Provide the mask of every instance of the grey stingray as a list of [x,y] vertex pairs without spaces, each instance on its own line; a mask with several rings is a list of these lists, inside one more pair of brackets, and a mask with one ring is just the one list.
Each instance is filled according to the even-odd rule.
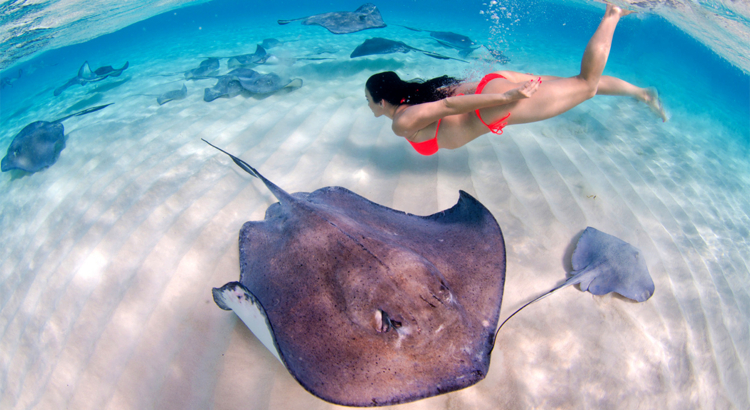
[[112,104],[107,104],[86,109],[50,122],[44,121],[36,121],[23,128],[14,138],[8,148],[6,155],[2,160],[0,167],[3,172],[14,170],[20,170],[33,173],[53,165],[59,157],[60,153],[65,147],[64,127],[61,122],[74,116],[80,116],[103,109]]
[[218,58],[211,57],[206,59],[201,62],[197,68],[183,72],[186,79],[201,79],[208,78],[216,74],[220,67],[220,63]]
[[566,287],[579,284],[582,291],[588,291],[595,295],[603,295],[614,292],[637,302],[644,302],[652,296],[655,290],[655,286],[651,277],[644,259],[638,249],[618,238],[600,231],[592,227],[587,227],[579,239],[572,257],[573,271],[570,278],[560,285],[543,294],[524,305],[504,320],[498,330],[512,317],[522,309]]
[[[414,28],[406,26],[400,26],[413,31],[422,32],[429,32],[431,37],[435,38],[436,41],[442,45],[447,47],[459,50],[459,55],[464,58],[465,58],[475,50],[483,46],[473,41],[468,37],[457,33],[442,31],[433,31]],[[488,46],[484,46],[500,63],[507,63],[511,60],[500,51],[492,49]]]
[[307,25],[319,25],[326,28],[331,32],[335,34],[345,34],[373,28],[382,28],[386,26],[379,11],[375,5],[370,3],[365,3],[353,12],[334,12],[305,17],[289,20],[278,20],[278,24],[284,25],[294,21],[298,21],[302,20],[302,24]]
[[283,44],[284,43],[279,40],[274,38],[267,38],[262,41],[260,45],[264,48],[267,49],[273,48],[279,46]]
[[502,233],[494,217],[480,202],[461,190],[457,205],[429,216],[417,216],[376,204],[342,187],[325,187],[310,193],[288,193],[271,182],[244,161],[227,153],[239,167],[261,180],[279,201],[266,210],[265,220],[245,222],[239,234],[240,280],[213,289],[214,302],[224,310],[233,310],[304,388],[321,399],[346,406],[380,406],[407,402],[464,388],[484,378],[488,371],[505,279],[505,248]]
[[288,57],[287,58],[281,57],[268,53],[263,46],[259,44],[253,54],[249,54],[230,57],[227,64],[229,68],[242,67],[246,67],[252,65],[266,64],[271,65],[279,64],[290,65],[299,60],[326,60],[332,58],[316,57],[302,57],[298,58]]
[[174,90],[166,92],[162,94],[157,97],[157,101],[160,106],[170,101],[176,100],[180,100],[186,98],[187,94],[187,89],[185,84],[183,84],[182,88],[178,90]]
[[239,68],[231,71],[225,75],[219,77],[219,80],[213,88],[206,88],[204,92],[204,101],[209,102],[221,97],[226,97],[230,98],[239,94],[244,90],[254,94],[269,94],[286,87],[298,88],[302,86],[302,79],[283,79],[274,73],[262,74],[247,68]]
[[355,50],[351,53],[350,58],[363,57],[361,56],[397,53],[407,53],[411,51],[415,51],[420,52],[430,57],[443,60],[450,59],[465,62],[467,61],[446,56],[412,47],[402,42],[383,38],[379,38],[375,37],[367,40],[355,48]]
[[468,37],[457,33],[442,31],[433,31],[414,28],[406,26],[401,26],[410,30],[420,32],[427,32],[441,44],[447,47],[458,49],[462,57],[467,57],[472,52],[480,47],[480,45],[472,40]]
[[109,77],[119,77],[125,69],[129,67],[129,62],[126,62],[122,68],[115,69],[111,66],[98,67],[95,71],[92,71],[87,61],[80,67],[77,75],[62,86],[55,89],[53,93],[56,97],[71,86],[78,84],[79,85],[84,85],[93,82],[101,81]]
[[229,57],[227,64],[229,68],[239,67],[254,64],[264,64],[271,55],[267,53],[266,49],[261,45],[257,45],[254,53]]

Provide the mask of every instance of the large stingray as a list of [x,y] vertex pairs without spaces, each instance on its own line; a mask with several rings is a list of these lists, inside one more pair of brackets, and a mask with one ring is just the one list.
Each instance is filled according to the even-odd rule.
[[525,304],[505,319],[498,330],[512,317],[522,309],[566,287],[578,284],[582,291],[588,291],[595,295],[603,295],[613,292],[638,302],[643,302],[649,299],[656,290],[644,259],[638,249],[618,238],[600,231],[592,227],[587,227],[579,239],[572,257],[572,265],[574,270],[567,281]]
[[115,69],[111,66],[105,66],[97,68],[95,71],[92,71],[87,61],[80,67],[77,75],[62,86],[55,89],[53,93],[56,97],[71,86],[76,84],[83,85],[93,82],[101,81],[109,77],[119,77],[125,69],[129,67],[129,62],[126,62],[122,68]]
[[362,57],[362,56],[383,54],[398,53],[407,53],[411,51],[415,51],[420,52],[430,57],[438,59],[451,59],[466,62],[466,61],[415,48],[408,45],[402,42],[383,38],[379,38],[375,37],[367,40],[363,43],[355,48],[355,50],[351,53],[350,58]]
[[227,154],[245,171],[260,179],[279,201],[267,208],[265,220],[244,223],[239,236],[241,280],[213,290],[214,300],[220,308],[234,311],[305,389],[325,400],[342,405],[371,406],[403,403],[467,387],[486,377],[505,281],[505,248],[501,230],[491,213],[475,199],[461,190],[456,206],[429,216],[416,216],[379,205],[341,187],[325,187],[310,193],[288,194],[237,157]]
[[302,24],[307,25],[319,25],[326,28],[331,32],[335,34],[345,34],[373,28],[382,28],[386,26],[379,11],[375,5],[370,3],[366,3],[353,12],[334,12],[299,18],[288,20],[278,20],[278,24],[284,25],[294,21],[302,20]]
[[53,165],[59,157],[60,153],[65,147],[64,127],[61,122],[74,116],[79,116],[103,109],[111,103],[86,109],[50,122],[44,121],[36,121],[23,128],[13,139],[0,166],[3,173],[15,169],[33,173]]
[[224,75],[219,77],[217,84],[213,87],[204,89],[204,101],[209,102],[221,97],[225,97],[230,98],[240,94],[244,90],[253,94],[269,94],[286,87],[298,88],[302,86],[302,79],[283,79],[274,73],[262,74],[247,68],[237,68]]

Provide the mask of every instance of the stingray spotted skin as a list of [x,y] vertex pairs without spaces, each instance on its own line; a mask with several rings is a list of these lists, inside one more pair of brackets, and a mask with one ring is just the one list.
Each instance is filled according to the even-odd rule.
[[264,221],[246,222],[239,233],[241,279],[214,290],[214,299],[221,308],[235,310],[251,330],[259,324],[270,332],[258,335],[304,388],[324,400],[347,406],[376,406],[403,403],[467,387],[484,378],[488,370],[505,280],[505,248],[501,230],[491,213],[473,197],[461,191],[456,206],[429,216],[417,216],[384,207],[341,187],[326,187],[310,193],[288,194],[241,160],[231,156],[238,165],[261,180],[280,201],[268,207]]

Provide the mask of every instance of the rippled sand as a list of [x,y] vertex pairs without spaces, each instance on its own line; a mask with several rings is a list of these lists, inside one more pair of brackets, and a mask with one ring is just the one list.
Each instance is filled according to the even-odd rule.
[[[189,97],[160,106],[148,95],[179,88],[182,82],[151,75],[194,68],[201,59],[185,56],[132,63],[125,81],[114,88],[70,88],[69,101],[117,104],[101,111],[65,122],[68,145],[53,168],[29,176],[4,173],[0,179],[0,226],[4,237],[0,257],[0,408],[138,409],[319,409],[335,407],[305,392],[233,313],[220,310],[213,302],[210,289],[239,278],[237,234],[244,221],[261,219],[274,199],[264,186],[200,140],[204,138],[239,156],[289,192],[310,191],[329,185],[343,186],[377,203],[424,216],[454,205],[460,188],[476,197],[494,214],[506,237],[508,265],[501,320],[531,298],[561,282],[570,270],[570,256],[578,236],[587,225],[615,235],[641,249],[657,288],[651,300],[638,304],[617,296],[596,296],[569,288],[526,309],[507,324],[499,335],[487,379],[468,389],[398,407],[403,409],[580,408],[715,409],[748,408],[748,373],[750,369],[748,234],[750,208],[749,163],[729,142],[733,137],[707,115],[683,116],[663,125],[643,106],[626,99],[599,97],[553,120],[508,128],[502,136],[485,135],[466,147],[427,158],[417,155],[404,140],[394,136],[386,119],[371,116],[362,87],[370,73],[393,69],[408,77],[476,74],[486,66],[476,62],[470,68],[413,54],[348,60],[350,50],[370,34],[364,33],[337,44],[336,60],[300,62],[289,68],[266,66],[261,69],[303,78],[303,88],[262,98],[243,96],[204,103],[203,92],[214,80],[188,81]],[[29,121],[57,117],[69,104],[45,103],[2,126],[7,141]],[[327,46],[330,39],[322,34],[269,51],[299,55],[315,46]],[[255,46],[215,46],[202,52],[214,55],[251,54]]]

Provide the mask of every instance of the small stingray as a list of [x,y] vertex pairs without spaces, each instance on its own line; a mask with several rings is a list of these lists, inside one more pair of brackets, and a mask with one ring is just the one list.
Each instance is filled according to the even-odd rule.
[[185,84],[183,84],[182,88],[178,90],[174,90],[166,92],[157,97],[157,101],[160,106],[170,101],[176,100],[180,100],[186,98],[187,94],[187,89]]
[[[400,26],[413,31],[422,32],[429,32],[431,37],[435,38],[437,42],[446,47],[457,49],[461,57],[465,58],[475,50],[483,46],[473,41],[469,37],[456,33],[450,32],[425,30],[404,26]],[[500,51],[494,50],[489,47],[484,46],[500,63],[507,63],[511,60]]]
[[326,60],[332,58],[314,57],[303,57],[299,58],[289,57],[287,58],[269,54],[262,45],[257,45],[255,53],[237,56],[229,57],[228,64],[229,68],[253,66],[262,64],[275,65],[280,64],[287,65],[291,65],[300,60]]
[[217,73],[220,67],[220,63],[218,58],[212,58],[214,57],[203,60],[199,65],[199,67],[185,72],[184,73],[185,78],[194,80],[199,79],[209,78]]
[[257,45],[254,53],[236,56],[229,57],[227,64],[229,68],[239,67],[254,64],[263,64],[268,59],[270,55],[262,45]]
[[477,49],[480,45],[471,40],[469,37],[459,34],[451,32],[425,30],[403,26],[402,27],[410,30],[420,32],[429,32],[431,37],[435,38],[442,45],[459,50],[462,57],[466,57],[473,51]]
[[262,74],[247,68],[239,68],[231,71],[227,74],[219,77],[219,80],[213,88],[206,88],[204,92],[204,101],[209,102],[221,97],[231,98],[239,94],[244,90],[254,94],[269,94],[286,87],[291,87],[298,88],[302,86],[302,79],[285,80],[273,73],[266,74]]
[[345,34],[373,28],[382,28],[386,26],[379,11],[375,5],[370,3],[366,3],[353,12],[333,12],[289,20],[278,20],[278,24],[284,25],[294,21],[302,20],[302,24],[307,25],[319,25],[326,28],[331,32],[335,34]]
[[64,91],[71,86],[76,84],[83,85],[93,82],[101,81],[109,77],[119,77],[125,69],[129,67],[129,62],[127,62],[119,69],[115,69],[110,66],[99,67],[99,68],[92,72],[87,61],[86,60],[79,70],[77,76],[71,79],[64,85],[55,89],[54,92],[55,97],[59,95]]
[[23,128],[13,139],[0,166],[3,173],[15,169],[33,173],[53,165],[59,157],[60,153],[65,147],[64,127],[61,122],[74,116],[80,116],[103,109],[112,104],[107,104],[86,109],[50,122],[44,121],[36,121]]
[[265,38],[260,45],[264,48],[267,49],[273,48],[279,46],[283,44],[282,42],[274,38]]
[[561,285],[547,292],[527,303],[510,315],[501,325],[498,330],[512,317],[522,309],[546,297],[559,290],[569,286],[579,284],[582,291],[588,291],[595,295],[603,295],[614,292],[637,302],[644,302],[652,296],[655,290],[655,286],[651,277],[644,259],[638,249],[616,237],[602,232],[592,227],[587,227],[579,239],[572,257],[573,271],[570,278]]
[[234,311],[305,389],[322,399],[346,406],[376,406],[403,403],[460,389],[474,384],[487,375],[505,280],[505,248],[502,233],[494,217],[480,202],[461,190],[456,206],[429,216],[417,216],[382,206],[341,187],[325,187],[310,193],[287,193],[240,159],[227,153],[239,167],[261,180],[279,201],[267,208],[265,220],[246,222],[239,233],[240,280],[213,289],[214,300],[221,309]]
[[354,58],[363,56],[372,55],[396,53],[407,53],[411,51],[415,51],[420,52],[430,57],[443,60],[450,59],[465,62],[465,60],[445,56],[435,53],[415,48],[408,45],[402,42],[381,38],[371,38],[355,48],[355,50],[351,53],[350,58]]

